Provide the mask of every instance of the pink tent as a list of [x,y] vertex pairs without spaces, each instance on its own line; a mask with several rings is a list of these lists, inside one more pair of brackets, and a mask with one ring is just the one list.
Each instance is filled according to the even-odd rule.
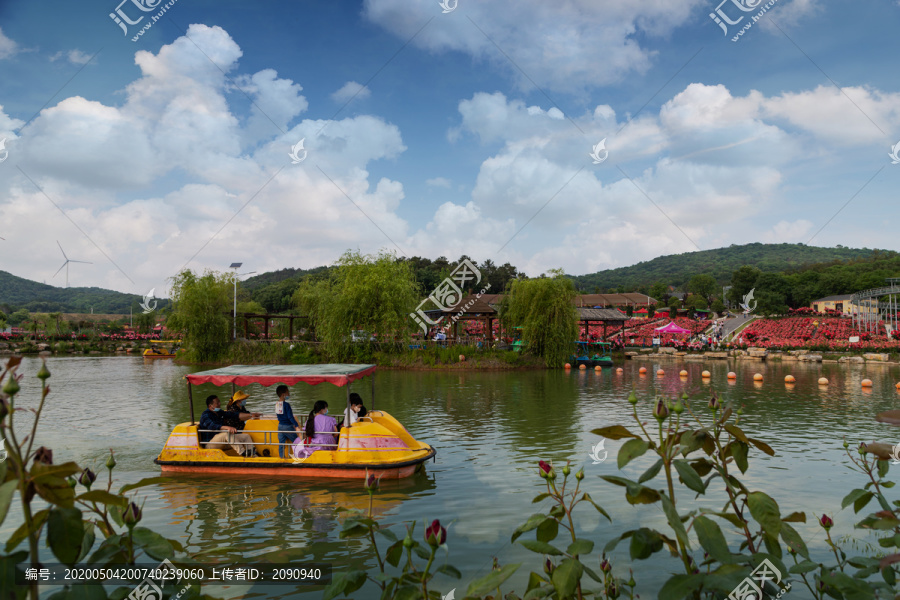
[[691,333],[690,330],[681,327],[677,325],[673,322],[671,322],[663,327],[655,328],[655,331],[659,333],[676,334],[687,334]]

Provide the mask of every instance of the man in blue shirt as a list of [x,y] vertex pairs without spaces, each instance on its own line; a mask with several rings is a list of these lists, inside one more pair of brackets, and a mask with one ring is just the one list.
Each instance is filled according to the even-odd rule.
[[279,385],[276,389],[276,393],[278,397],[275,408],[278,421],[278,427],[279,455],[283,460],[286,451],[291,452],[290,445],[297,439],[297,433],[302,433],[300,426],[293,414],[291,406],[289,402],[289,388],[285,385]]
[[[257,456],[251,435],[238,432],[236,428],[225,424],[226,413],[221,410],[219,398],[215,395],[211,395],[206,399],[207,409],[201,415],[199,426],[200,443],[208,449],[224,449],[230,446],[242,457],[250,457]],[[229,438],[233,439],[230,443]]]

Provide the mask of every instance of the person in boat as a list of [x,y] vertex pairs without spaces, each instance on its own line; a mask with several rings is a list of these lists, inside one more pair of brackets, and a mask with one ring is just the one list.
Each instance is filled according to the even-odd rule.
[[[219,398],[215,395],[209,395],[206,400],[207,408],[201,415],[199,426],[200,444],[208,449],[224,449],[230,446],[241,456],[248,457],[256,455],[252,438],[249,434],[241,433],[236,428],[225,423],[225,414],[221,409]],[[228,443],[231,435],[232,442]]]
[[246,420],[253,418],[259,418],[262,413],[252,413],[246,409],[246,400],[250,396],[239,389],[229,401],[225,413],[225,423],[235,428],[240,431],[244,430]]
[[278,431],[279,453],[280,458],[285,458],[285,449],[296,440],[297,434],[303,432],[297,420],[293,415],[292,408],[289,402],[290,396],[288,387],[282,384],[276,388],[276,392],[278,399],[276,403],[275,410],[278,422]]
[[337,427],[336,420],[328,415],[328,403],[319,399],[315,404],[306,422],[305,431],[306,437],[310,440],[297,454],[297,458],[306,458],[317,450],[335,450],[337,441],[334,433],[337,433]]
[[360,417],[366,417],[367,411],[363,404],[361,396],[357,393],[352,393],[349,395],[350,407],[344,411],[344,418],[342,424],[343,427],[349,427],[359,420]]

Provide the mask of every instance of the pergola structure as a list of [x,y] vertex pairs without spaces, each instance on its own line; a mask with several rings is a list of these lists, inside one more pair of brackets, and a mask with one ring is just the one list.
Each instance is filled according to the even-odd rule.
[[267,341],[269,338],[269,324],[270,320],[283,319],[287,319],[289,324],[289,339],[293,339],[293,332],[294,330],[293,323],[295,319],[308,319],[308,316],[294,315],[265,314],[243,313],[238,316],[244,318],[244,338],[249,340],[248,329],[250,319],[264,319],[264,336]]
[[863,331],[877,331],[879,327],[879,321],[884,321],[887,330],[894,338],[899,324],[897,316],[900,309],[900,278],[888,278],[884,280],[888,286],[858,292],[852,295],[851,302],[856,309],[852,318],[858,330]]
[[[452,336],[458,339],[458,326],[460,321],[481,321],[486,322],[487,340],[493,343],[493,321],[499,318],[498,311],[487,301],[488,295],[477,298],[474,294],[463,297],[456,305],[445,310],[435,309],[424,311],[425,315],[434,322],[443,317],[438,326],[445,327],[452,321]],[[491,300],[500,296],[498,295],[490,295]],[[456,316],[456,321],[452,320]]]
[[591,323],[603,323],[603,340],[607,341],[607,328],[610,323],[620,325],[624,332],[624,326],[629,318],[616,309],[607,309],[595,308],[577,307],[578,317],[579,321],[583,328],[585,340],[587,340]]

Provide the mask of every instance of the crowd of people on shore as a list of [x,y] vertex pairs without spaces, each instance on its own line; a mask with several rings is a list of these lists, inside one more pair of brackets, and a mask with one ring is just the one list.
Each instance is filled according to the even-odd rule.
[[[275,415],[278,422],[278,437],[279,457],[285,459],[287,454],[296,459],[305,459],[315,451],[336,449],[340,427],[350,427],[367,413],[361,397],[356,393],[350,393],[350,405],[344,412],[343,418],[340,422],[329,414],[328,402],[317,400],[302,426],[294,415],[290,400],[289,387],[280,384],[276,389]],[[245,405],[249,395],[238,389],[229,400],[225,409],[221,409],[221,400],[214,394],[207,397],[206,402],[207,408],[201,415],[198,431],[201,447],[209,449],[232,449],[241,457],[248,458],[269,457],[269,451],[265,448],[261,456],[257,451],[252,437],[243,431],[247,420],[262,418],[262,413],[249,411]]]

